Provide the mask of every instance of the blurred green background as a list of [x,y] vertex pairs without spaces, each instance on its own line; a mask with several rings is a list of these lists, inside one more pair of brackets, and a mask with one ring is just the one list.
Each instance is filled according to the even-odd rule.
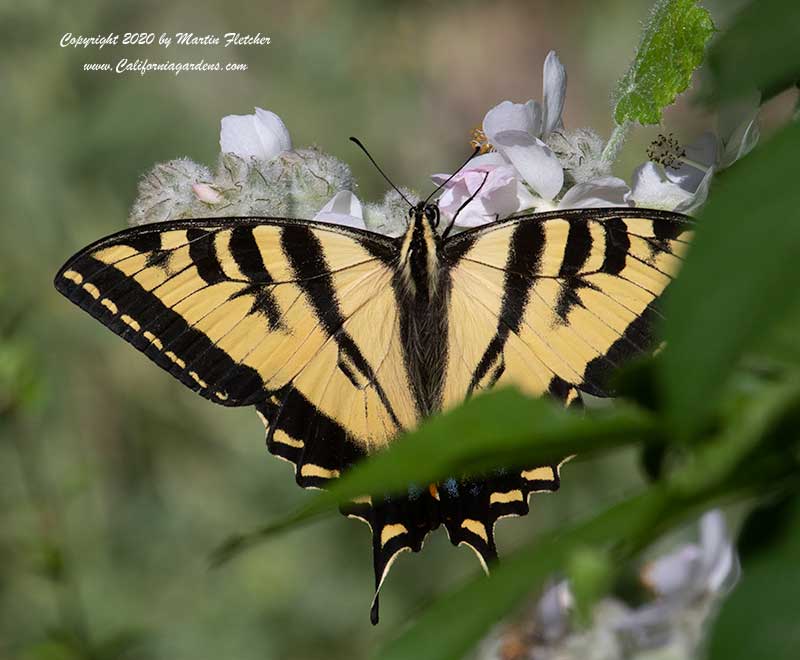
[[[309,496],[294,485],[291,468],[266,453],[261,424],[251,410],[222,409],[195,396],[57,294],[50,281],[63,260],[86,243],[124,227],[140,176],[156,163],[184,155],[213,167],[218,150],[219,119],[228,114],[248,114],[255,105],[277,112],[287,124],[295,146],[317,145],[353,166],[362,200],[379,200],[386,185],[346,137],[359,136],[396,183],[429,191],[429,174],[449,170],[468,153],[469,132],[497,102],[541,97],[541,65],[548,50],[556,49],[569,74],[565,122],[568,127],[590,126],[606,137],[612,128],[610,93],[634,52],[651,0],[512,2],[230,2],[205,8],[189,2],[0,2],[2,160],[0,165],[0,501],[0,658],[363,658],[424,604],[479,568],[470,550],[452,548],[442,531],[429,538],[423,555],[400,558],[383,590],[381,626],[373,629],[367,617],[372,591],[371,548],[365,527],[336,517],[276,539],[219,570],[208,570],[208,554],[229,533],[247,530],[300,505]],[[643,479],[633,453],[620,453],[592,464],[567,465],[560,494],[536,498],[532,515],[497,527],[501,554],[543,530],[583,516],[635,490]],[[270,46],[233,48],[119,47],[101,50],[58,47],[63,33],[90,35],[131,31],[268,34]],[[686,98],[667,111],[663,128],[637,129],[625,148],[615,173],[627,179],[657,132],[673,132],[685,144],[712,125],[712,118]],[[119,57],[247,62],[247,73],[117,74],[82,72],[83,62],[115,62]],[[720,27],[741,2],[717,0],[705,2]],[[777,98],[764,117],[765,131],[789,111]],[[94,656],[80,649],[90,639]]]

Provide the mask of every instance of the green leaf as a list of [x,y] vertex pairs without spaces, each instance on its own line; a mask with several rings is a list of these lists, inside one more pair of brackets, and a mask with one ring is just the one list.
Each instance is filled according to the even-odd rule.
[[797,598],[800,593],[800,565],[797,560],[800,555],[800,502],[795,497],[794,514],[788,528],[783,531],[780,539],[765,551],[744,562],[742,579],[730,597],[726,600],[712,633],[708,656],[710,660],[749,660],[753,658],[768,658],[772,660],[787,660],[797,657],[797,651],[800,646],[800,628],[797,624]]
[[338,504],[366,494],[377,495],[405,491],[411,483],[423,484],[434,483],[453,475],[474,474],[517,465],[526,466],[560,462],[576,452],[583,457],[633,442],[654,431],[654,421],[650,416],[634,408],[622,406],[588,412],[567,410],[550,400],[529,398],[512,389],[497,389],[474,398],[455,410],[428,420],[420,428],[397,441],[387,451],[379,453],[346,473],[327,491],[320,494],[301,510],[260,530],[231,538],[215,553],[214,562],[219,563],[256,542],[277,532],[336,508]]
[[614,114],[616,124],[622,125],[630,121],[637,121],[642,124],[658,124],[661,120],[662,110],[673,103],[677,95],[687,89],[693,72],[702,62],[706,43],[714,31],[714,25],[708,11],[698,6],[695,0],[660,0],[654,7],[650,18],[646,26],[635,58],[628,71],[618,84]]
[[591,625],[592,610],[601,597],[607,593],[614,579],[616,566],[604,551],[584,546],[573,549],[566,563],[566,574],[571,586],[571,591],[574,598],[574,604],[576,619],[580,625]]
[[730,27],[709,49],[708,64],[711,75],[708,96],[718,102],[740,97],[757,89],[761,91],[763,97],[769,97],[791,86],[800,79],[800,4],[794,0],[761,0],[751,3],[738,13]]
[[800,151],[800,126],[794,123],[725,173],[697,223],[697,231],[682,272],[671,288],[666,303],[665,337],[668,345],[659,363],[659,380],[663,390],[668,417],[674,430],[686,437],[702,426],[743,352],[756,345],[800,303],[800,226],[796,210],[800,207],[800,188],[797,184],[797,155]]

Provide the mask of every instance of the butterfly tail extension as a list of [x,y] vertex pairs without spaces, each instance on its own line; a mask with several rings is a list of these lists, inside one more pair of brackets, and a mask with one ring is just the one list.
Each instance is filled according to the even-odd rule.
[[401,553],[406,551],[419,552],[422,548],[427,534],[439,526],[439,509],[438,504],[427,491],[422,493],[414,493],[407,496],[386,498],[374,503],[370,497],[363,497],[341,507],[341,512],[346,516],[360,520],[369,526],[372,534],[373,562],[375,581],[375,590],[370,613],[371,622],[376,625],[379,620],[379,593],[393,563]]

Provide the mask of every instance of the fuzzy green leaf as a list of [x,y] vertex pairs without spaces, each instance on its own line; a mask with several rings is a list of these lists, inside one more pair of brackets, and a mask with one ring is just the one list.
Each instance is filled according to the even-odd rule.
[[709,11],[697,6],[696,0],[662,0],[655,5],[645,29],[635,58],[629,69],[618,85],[614,115],[616,123],[620,125],[630,121],[636,121],[642,124],[658,124],[661,120],[662,110],[673,103],[677,95],[687,89],[693,72],[702,62],[706,43],[715,30]]

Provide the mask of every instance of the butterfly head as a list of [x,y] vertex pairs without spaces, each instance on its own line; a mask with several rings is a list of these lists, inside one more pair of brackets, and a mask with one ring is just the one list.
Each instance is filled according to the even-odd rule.
[[440,211],[437,204],[424,201],[420,201],[409,209],[409,225],[426,222],[429,224],[432,229],[436,230],[440,223]]

